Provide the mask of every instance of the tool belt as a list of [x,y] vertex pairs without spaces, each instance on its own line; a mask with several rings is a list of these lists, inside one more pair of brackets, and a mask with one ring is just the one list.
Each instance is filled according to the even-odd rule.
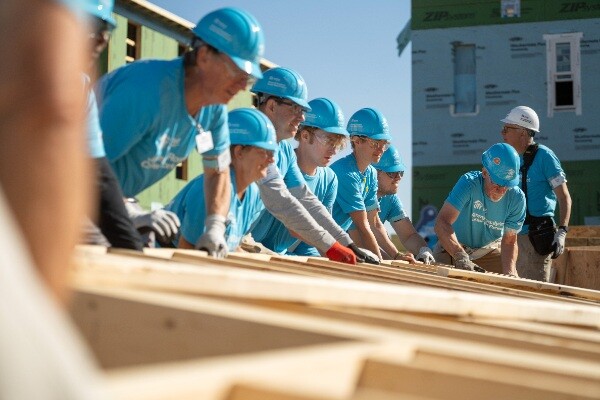
[[552,245],[556,231],[553,218],[551,216],[539,217],[530,216],[528,223],[529,223],[529,234],[528,232],[529,239],[535,251],[540,255],[547,255],[554,251],[553,245]]

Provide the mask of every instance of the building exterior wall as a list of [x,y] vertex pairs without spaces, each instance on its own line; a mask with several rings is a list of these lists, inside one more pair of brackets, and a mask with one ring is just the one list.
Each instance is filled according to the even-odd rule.
[[[521,18],[500,18],[500,0],[463,2],[449,1],[414,1],[412,25],[413,86],[413,219],[417,221],[423,208],[429,205],[439,208],[462,172],[481,169],[481,153],[494,143],[502,141],[500,120],[516,105],[526,105],[535,109],[540,118],[541,133],[536,136],[536,141],[549,147],[556,152],[566,172],[573,203],[571,224],[583,224],[585,217],[600,216],[600,174],[590,172],[600,170],[600,78],[600,19],[591,17],[600,17],[600,1],[575,2],[561,1],[521,1]],[[572,111],[549,112],[546,35],[581,32],[580,51],[580,64],[581,109],[579,113]],[[462,89],[463,77],[456,73],[455,54],[457,46],[473,45],[475,58],[472,80],[476,108],[470,113],[455,114],[456,92]]]
[[[187,180],[177,179],[175,170],[171,172],[161,180],[138,195],[137,199],[144,208],[148,209],[157,204],[165,205],[191,180],[203,172],[201,157],[197,152],[192,152],[187,161]],[[171,37],[145,26],[140,26],[139,45],[139,58],[170,59],[178,56],[180,43]],[[126,64],[127,43],[126,45],[128,19],[120,15],[115,15],[117,26],[112,35],[108,48],[99,60],[99,72],[106,73]],[[251,106],[253,98],[248,90],[237,94],[228,105],[229,109]]]

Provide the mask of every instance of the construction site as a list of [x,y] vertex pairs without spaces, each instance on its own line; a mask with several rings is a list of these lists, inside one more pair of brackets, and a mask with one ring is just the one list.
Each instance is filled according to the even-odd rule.
[[[480,127],[495,124],[512,108],[526,100],[541,116],[536,126],[549,127],[534,138],[555,150],[568,178],[570,223],[562,224],[560,209],[553,211],[557,234],[563,229],[563,250],[554,235],[554,253],[548,281],[528,279],[506,271],[460,268],[452,251],[453,265],[418,256],[403,258],[408,241],[396,234],[389,234],[398,254],[378,258],[378,266],[356,252],[355,263],[334,259],[328,251],[319,256],[279,254],[258,243],[242,241],[239,247],[219,257],[196,244],[196,250],[161,244],[140,251],[96,244],[79,244],[69,257],[67,317],[97,371],[103,398],[118,400],[202,399],[207,400],[335,400],[600,399],[600,176],[599,137],[600,113],[600,1],[412,0],[410,22],[398,28],[398,54],[412,43],[412,166],[405,172],[412,175],[412,220],[426,251],[448,243],[434,225],[457,178],[470,170],[482,170],[482,152],[503,138]],[[196,33],[195,24],[145,0],[116,0],[112,17],[116,21],[107,46],[98,59],[100,76],[139,60],[185,58]],[[200,154],[192,152],[169,173],[134,196],[144,210],[166,204],[207,168]],[[256,95],[248,88],[238,91],[226,105],[229,111],[257,106]],[[279,66],[278,60],[260,59],[262,73]],[[569,44],[568,68],[555,53]],[[7,382],[26,386],[29,382],[8,374]],[[9,363],[0,362],[0,384],[3,370],[12,372]],[[509,185],[498,185],[489,174],[490,184],[506,192]],[[401,179],[404,169],[383,172]],[[509,83],[502,79],[506,74],[518,76]],[[273,149],[264,147],[265,157],[273,157]],[[76,378],[76,366],[64,367]],[[524,195],[522,223],[528,198]],[[0,312],[11,310],[8,300]],[[298,104],[284,104],[299,111]],[[11,350],[0,341],[0,349]]]

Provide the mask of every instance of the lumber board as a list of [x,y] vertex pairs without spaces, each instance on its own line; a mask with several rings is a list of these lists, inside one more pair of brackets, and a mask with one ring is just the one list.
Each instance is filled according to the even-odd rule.
[[600,327],[600,308],[588,306],[526,299],[519,299],[422,287],[415,287],[340,279],[327,279],[304,276],[290,276],[269,271],[257,271],[223,268],[213,264],[200,268],[176,262],[117,255],[90,255],[78,260],[80,264],[75,277],[85,281],[193,293],[254,299],[266,299],[315,304],[350,306],[413,312],[454,315],[490,317],[587,326],[595,328]]
[[577,287],[590,289],[596,291],[600,291],[600,247],[595,246],[591,247],[571,247],[566,250],[565,271],[565,284]]
[[600,226],[588,225],[580,225],[576,226],[570,226],[567,238],[572,237],[593,237],[600,238]]
[[600,301],[600,291],[565,285],[556,284],[496,274],[489,273],[483,274],[475,274],[469,271],[465,271],[456,269],[444,268],[439,268],[439,274],[450,278],[467,279],[483,283],[497,284],[527,290],[532,290],[537,292],[548,293],[563,296],[573,296],[598,302]]
[[[548,382],[549,389],[534,385],[535,381],[514,383],[508,378],[513,378],[517,374],[499,373],[495,375],[487,368],[471,368],[461,365],[457,367],[453,367],[446,364],[438,365],[433,364],[423,365],[415,365],[396,363],[388,360],[368,359],[360,376],[358,386],[398,393],[419,395],[438,399],[459,400],[481,398],[493,400],[498,399],[521,398],[533,400],[564,399],[578,398],[583,399],[595,399],[597,394],[591,396],[580,393],[574,396],[571,392],[566,392]],[[576,391],[576,387],[572,385],[571,390]]]
[[542,353],[593,361],[600,363],[600,331],[585,331],[553,325],[549,326],[537,323],[521,323],[510,321],[506,322],[486,319],[461,319],[443,318],[433,315],[420,315],[378,310],[368,310],[357,308],[322,306],[305,307],[301,305],[280,302],[261,301],[253,303],[264,306],[296,313],[313,315],[367,324],[374,326],[382,326],[413,333],[419,335],[437,335],[441,337],[491,344],[508,348],[542,352]]

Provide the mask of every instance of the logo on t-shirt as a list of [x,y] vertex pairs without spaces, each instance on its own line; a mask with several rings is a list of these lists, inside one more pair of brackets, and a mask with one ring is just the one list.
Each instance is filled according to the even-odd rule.
[[483,209],[483,204],[480,200],[476,200],[474,203],[474,207],[476,210],[480,210]]

